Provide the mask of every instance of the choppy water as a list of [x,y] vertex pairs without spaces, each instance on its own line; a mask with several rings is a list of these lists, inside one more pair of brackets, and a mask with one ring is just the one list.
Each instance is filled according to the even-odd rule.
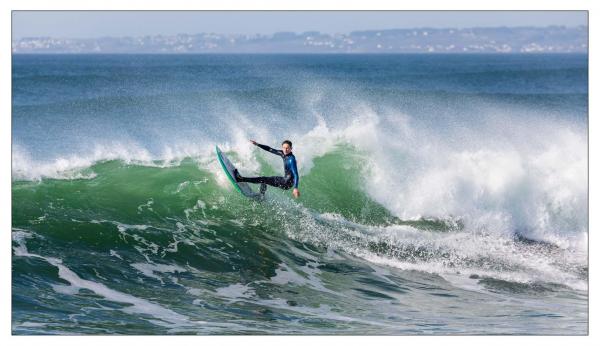
[[[583,55],[292,55],[118,56],[104,55],[14,56],[13,60],[12,241],[12,333],[17,334],[586,334],[588,310],[587,56]],[[248,144],[248,138],[274,146],[289,137],[299,164],[301,199],[293,200],[289,193],[269,188],[264,203],[247,200],[231,187],[214,156],[214,144],[223,147],[244,175],[281,173],[281,160]]]

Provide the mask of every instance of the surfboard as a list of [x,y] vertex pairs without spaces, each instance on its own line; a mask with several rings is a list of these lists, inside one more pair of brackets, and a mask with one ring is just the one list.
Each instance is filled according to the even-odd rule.
[[234,178],[234,173],[233,173],[236,168],[230,161],[227,157],[220,149],[218,146],[215,146],[216,150],[217,157],[228,179],[232,184],[235,188],[239,192],[246,197],[256,199],[262,199],[264,196],[264,194],[253,191],[249,184],[244,182],[237,182]]

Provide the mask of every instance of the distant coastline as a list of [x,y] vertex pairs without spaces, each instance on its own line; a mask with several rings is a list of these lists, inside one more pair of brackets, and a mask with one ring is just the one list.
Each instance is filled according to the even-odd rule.
[[288,32],[279,32],[272,35],[255,35],[207,33],[126,37],[76,38],[26,37],[12,41],[12,54],[84,54],[88,53],[109,54],[158,54],[207,53],[410,53],[498,53],[502,54],[515,53],[588,53],[588,26],[571,27],[559,26],[544,27],[445,28],[424,28],[357,31],[344,34],[329,34],[313,31],[300,33]]

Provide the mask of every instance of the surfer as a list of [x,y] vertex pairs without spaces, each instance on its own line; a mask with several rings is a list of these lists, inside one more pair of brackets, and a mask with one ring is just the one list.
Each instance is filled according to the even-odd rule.
[[253,140],[250,140],[251,143],[264,150],[279,156],[283,159],[284,167],[284,176],[262,177],[242,177],[236,168],[234,171],[234,176],[237,182],[260,183],[261,184],[261,191],[263,194],[267,184],[276,187],[286,190],[290,189],[293,185],[293,196],[297,199],[300,195],[298,188],[299,176],[295,157],[292,152],[292,142],[288,140],[283,141],[281,150],[274,149],[266,145],[260,144]]

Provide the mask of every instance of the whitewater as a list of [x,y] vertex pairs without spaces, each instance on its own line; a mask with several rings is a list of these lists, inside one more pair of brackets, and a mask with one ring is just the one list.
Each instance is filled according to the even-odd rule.
[[[578,54],[513,55],[13,55],[12,226],[12,334],[587,334],[588,292],[588,209],[587,56]],[[295,201],[290,193],[269,187],[265,202],[249,201],[235,191],[219,166],[213,148],[218,144],[244,175],[280,175],[281,160],[250,145],[250,139],[275,147],[285,139],[292,140],[299,170],[301,198]]]

